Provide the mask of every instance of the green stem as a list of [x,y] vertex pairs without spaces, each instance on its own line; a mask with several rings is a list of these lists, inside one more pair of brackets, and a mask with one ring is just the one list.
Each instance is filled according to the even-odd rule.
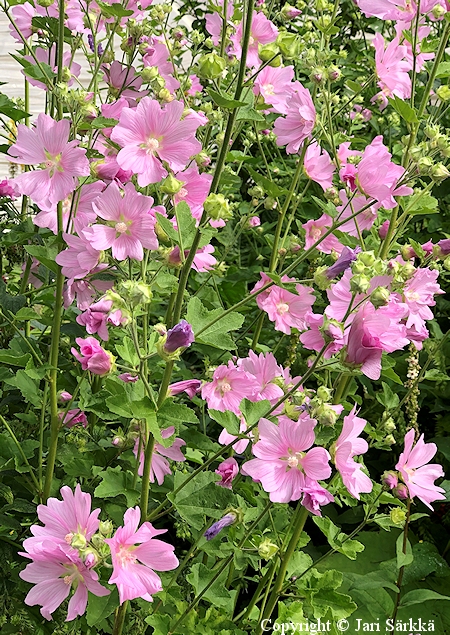
[[[173,635],[176,629],[185,619],[189,613],[200,601],[203,596],[211,587],[220,576],[226,568],[234,559],[234,551],[230,556],[226,558],[222,565],[218,568],[216,573],[210,581],[198,595],[194,599],[181,616],[175,623],[167,635]],[[236,549],[241,549],[248,538],[252,535],[254,530],[273,504],[269,501],[264,509],[250,527],[238,544]]]
[[23,450],[21,445],[15,435],[12,429],[2,415],[0,415],[0,420],[7,430],[10,435],[20,454],[24,462],[27,466],[29,468],[29,472],[37,493],[40,493],[40,486],[39,482],[34,473],[34,469],[30,464]]
[[128,606],[128,599],[117,609],[113,630],[113,635],[122,635],[122,632]]
[[[392,623],[395,630],[396,620],[400,602],[401,594],[401,589],[404,573],[405,566],[402,566],[399,571],[399,573],[396,584],[398,588],[398,592],[396,598],[394,609],[392,616]],[[407,543],[411,509],[411,500],[412,499],[408,498],[407,503],[407,516],[405,522],[403,538],[403,543],[402,550],[405,555],[406,553]]]
[[333,404],[337,404],[341,403],[341,401],[345,399],[346,392],[348,388],[351,381],[351,375],[346,375],[344,374],[341,379],[336,389],[333,401]]
[[44,439],[45,417],[46,410],[47,406],[48,394],[48,384],[46,381],[44,388],[41,410],[40,416],[39,437],[38,471],[39,491],[41,494],[43,490],[43,477],[42,479],[43,471],[43,453]]
[[[149,433],[147,423],[146,424],[146,435],[144,461],[143,471],[141,485],[140,507],[141,511],[141,522],[145,521],[147,517],[150,482],[150,476],[151,466],[155,441],[153,434]],[[137,460],[141,460],[139,456]]]
[[[274,609],[279,597],[284,581],[288,565],[296,549],[306,521],[309,513],[307,509],[302,506],[300,502],[297,505],[296,518],[291,539],[285,552],[284,552],[276,580],[263,615],[263,619],[269,619]],[[261,635],[262,631],[262,626],[260,626],[257,635]]]

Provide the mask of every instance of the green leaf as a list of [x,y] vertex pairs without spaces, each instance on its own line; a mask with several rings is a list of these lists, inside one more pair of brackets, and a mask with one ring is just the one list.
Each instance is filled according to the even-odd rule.
[[173,242],[178,243],[178,233],[174,228],[170,220],[158,212],[156,212],[157,222],[163,230],[167,235]]
[[389,103],[404,120],[408,123],[420,123],[413,108],[406,102],[401,99],[397,96],[393,98],[388,98]]
[[355,93],[357,93],[361,91],[362,86],[363,85],[350,79],[346,81],[346,86]]
[[316,516],[312,518],[314,522],[325,535],[331,547],[351,560],[355,560],[358,553],[364,550],[364,545],[358,541],[350,539],[343,533],[341,533],[339,528],[327,517],[318,517]]
[[58,253],[58,247],[55,245],[49,246],[51,245],[25,245],[24,247],[26,252],[32,256],[36,258],[45,266],[54,273],[58,273],[58,266],[55,260]]
[[120,18],[130,16],[134,13],[132,12],[134,11],[125,9],[122,4],[118,3],[108,4],[99,0],[98,0],[97,4],[101,7],[102,13],[105,17],[116,17]]
[[22,119],[30,117],[31,115],[22,110],[17,108],[16,104],[11,100],[4,94],[0,92],[0,113],[11,119],[16,122]]
[[412,215],[426,215],[439,213],[438,204],[438,200],[429,194],[424,192],[423,190],[416,191],[412,197],[404,200],[405,212],[406,212]]
[[15,314],[21,308],[26,304],[26,297],[23,295],[18,295],[14,296],[8,293],[6,289],[6,285],[4,281],[0,278],[0,306],[2,310],[10,311],[10,312]]
[[187,203],[183,201],[177,204],[175,210],[178,229],[177,242],[183,250],[189,249],[191,247],[196,231],[196,222]]
[[127,335],[123,339],[121,344],[116,344],[116,349],[122,359],[133,366],[133,367],[137,367],[139,364],[139,358],[134,344],[132,340]]
[[227,433],[237,436],[240,431],[240,420],[235,414],[230,411],[221,412],[217,410],[212,409],[208,411],[210,417],[229,432]]
[[382,382],[383,394],[379,393],[376,394],[376,398],[386,409],[390,410],[396,407],[399,402],[399,398],[397,394],[393,392],[386,382]]
[[407,539],[406,546],[406,553],[403,552],[403,542],[404,538],[403,534],[400,534],[396,542],[397,567],[399,569],[402,567],[410,565],[413,562],[414,558],[412,551],[411,543]]
[[25,367],[31,358],[31,354],[27,353],[22,355],[17,354],[16,352],[8,349],[0,349],[0,363],[10,365],[12,366]]
[[[203,594],[202,598],[208,601],[214,605],[220,607],[227,609],[232,609],[232,600],[238,591],[229,592],[225,586],[227,571],[225,570],[214,582],[208,590]],[[190,574],[186,575],[186,580],[193,586],[196,596],[200,594],[216,575],[215,571],[208,568],[202,563],[196,563],[191,568]]]
[[279,186],[267,178],[257,172],[251,167],[247,166],[246,168],[256,183],[261,186],[268,195],[274,198],[279,197],[287,193],[287,190]]
[[439,78],[445,78],[450,77],[450,62],[441,62],[438,67],[436,77]]
[[240,109],[236,117],[236,121],[249,121],[264,122],[267,120],[256,110],[257,109],[247,106]]
[[403,596],[400,601],[399,607],[403,608],[409,606],[416,604],[420,604],[427,601],[434,600],[450,600],[449,596],[442,595],[431,590],[427,589],[417,589],[410,591]]
[[[204,472],[199,474],[185,485],[180,491],[175,494],[170,492],[167,497],[174,505],[179,513],[189,525],[198,530],[203,529],[205,524],[205,516],[210,518],[219,519],[224,515],[224,510],[231,506],[235,506],[235,496],[233,492],[222,487],[216,485],[217,475],[212,472]],[[177,470],[174,476],[174,484],[175,490],[182,486],[188,477]]]
[[99,597],[90,593],[87,608],[86,619],[89,626],[94,627],[112,614],[119,604],[119,599],[117,589],[116,588],[108,595],[103,597]]
[[268,400],[264,400],[256,402],[252,402],[247,399],[241,400],[241,402],[239,407],[248,427],[249,427],[255,424],[271,410],[271,404]]
[[161,435],[161,431],[157,421],[157,414],[154,406],[150,399],[146,396],[138,401],[132,401],[131,408],[132,415],[137,419],[145,419],[149,431],[155,438],[155,442],[163,444],[170,445],[171,441],[169,438],[165,442]]
[[231,110],[243,106],[247,105],[245,101],[240,101],[236,100],[231,96],[223,92],[219,93],[211,89],[207,89],[207,92],[211,98],[219,107],[224,108]]
[[5,383],[19,389],[26,401],[27,401],[37,407],[42,404],[42,392],[38,387],[38,383],[29,376],[26,370],[18,370],[15,376],[5,380]]
[[91,128],[95,129],[99,129],[110,128],[115,126],[118,124],[118,120],[113,118],[100,117],[96,117],[91,123]]
[[202,303],[198,297],[192,297],[188,304],[186,319],[191,324],[198,343],[203,343],[224,350],[232,350],[236,347],[233,340],[228,334],[229,331],[236,330],[242,326],[244,320],[244,316],[236,312],[229,313],[225,319],[221,319],[197,336],[197,333],[202,330],[213,320],[223,314],[223,309],[220,308],[209,311]]
[[140,493],[136,490],[132,488],[132,474],[124,471],[120,466],[116,466],[115,468],[109,467],[104,471],[100,472],[97,476],[101,478],[101,483],[95,488],[94,495],[99,498],[114,498],[122,493],[126,497],[128,506],[131,507],[135,505],[138,499]]

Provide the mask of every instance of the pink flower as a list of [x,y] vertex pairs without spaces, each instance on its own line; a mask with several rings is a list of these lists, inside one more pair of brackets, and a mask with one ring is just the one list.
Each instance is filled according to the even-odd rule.
[[75,140],[69,142],[70,124],[67,120],[56,121],[41,112],[33,129],[22,124],[18,124],[17,141],[9,149],[9,160],[14,163],[29,165],[44,165],[44,168],[26,172],[14,178],[14,182],[21,194],[28,195],[37,204],[43,203],[49,205],[63,200],[76,188],[77,182],[76,177],[89,175],[89,164],[86,156],[86,150],[76,147],[80,143]]
[[[92,279],[78,280],[71,280],[68,281],[63,293],[64,301],[64,308],[68,308],[73,302],[76,296],[77,302],[77,308],[83,311],[87,309],[92,302],[94,297],[100,292],[104,292],[113,287],[113,281]],[[103,271],[107,265],[100,265],[90,272],[93,274]]]
[[232,456],[221,463],[214,472],[220,476],[222,480],[217,482],[217,485],[224,487],[231,490],[232,488],[232,482],[239,472],[239,467],[237,462]]
[[[278,34],[278,30],[272,22],[261,12],[254,11],[253,13],[249,45],[247,53],[246,64],[249,67],[259,67],[261,63],[258,53],[258,46],[268,44],[274,42],[277,38]],[[230,37],[233,44],[233,53],[240,60],[242,52],[241,42],[243,35],[243,23],[241,21],[236,30],[235,34]]]
[[207,245],[197,250],[197,251],[192,264],[193,269],[198,272],[205,272],[209,271],[217,264],[217,260],[212,254],[214,251],[214,247],[211,245]]
[[[319,219],[315,220],[312,219],[303,224],[302,226],[305,231],[305,249],[309,249],[333,226],[333,219],[328,215],[324,213]],[[330,254],[333,251],[340,253],[344,247],[335,236],[331,233],[319,243],[316,247],[319,251]]]
[[335,171],[335,167],[330,158],[329,153],[321,148],[315,140],[307,148],[304,161],[304,169],[308,177],[312,180],[316,182],[322,187],[324,191],[332,186],[333,175]]
[[75,227],[77,231],[78,235],[64,233],[63,237],[69,248],[60,252],[55,259],[58,264],[61,265],[63,275],[71,281],[83,278],[89,274],[97,266],[101,254],[100,250],[94,249],[83,233],[84,226],[75,222]]
[[14,186],[14,182],[8,179],[5,179],[0,182],[0,198],[9,198],[13,199],[17,198],[17,194],[16,190]]
[[266,66],[257,76],[253,88],[254,95],[261,95],[265,103],[272,107],[270,111],[282,114],[287,114],[289,110],[289,102],[294,90],[294,86],[293,82],[294,76],[294,70],[292,66],[282,67],[278,67]]
[[298,295],[290,292],[278,286],[273,286],[266,300],[262,300],[257,295],[257,301],[259,308],[265,311],[271,321],[275,323],[275,328],[280,331],[286,334],[291,334],[291,328],[296,328],[304,331],[307,327],[305,319],[310,310],[315,298],[312,294],[312,288],[296,285]]
[[279,400],[284,394],[283,389],[273,381],[282,375],[282,368],[278,365],[275,357],[272,353],[260,354],[258,355],[250,349],[248,358],[238,360],[238,367],[250,374],[254,376],[259,385],[257,396],[258,400],[268,399],[272,404]]
[[[74,193],[70,193],[68,197],[62,202],[63,214],[63,231],[70,232],[69,220],[78,228],[86,226],[89,223],[95,221],[96,216],[92,206],[93,201],[98,197],[105,187],[105,184],[101,181],[99,181],[83,185]],[[41,204],[41,211],[37,215],[33,217],[33,223],[39,227],[50,229],[54,234],[58,234],[57,221],[57,205],[53,204],[47,208]]]
[[203,91],[203,87],[199,79],[196,74],[192,74],[188,76],[191,83],[191,87],[185,93],[193,97],[197,96],[197,95]]
[[138,381],[139,379],[139,375],[133,375],[129,373],[123,373],[118,375],[118,378],[125,382],[126,383],[134,383]]
[[112,301],[102,301],[94,304],[87,308],[85,312],[76,317],[76,322],[86,328],[87,333],[91,335],[98,334],[101,339],[108,342],[109,336],[107,322],[108,313],[112,305]]
[[368,449],[368,443],[363,439],[359,438],[367,423],[365,419],[360,418],[356,416],[356,406],[354,406],[351,412],[344,419],[342,431],[335,444],[334,457],[334,462],[341,475],[344,484],[352,496],[358,499],[360,498],[360,493],[368,493],[372,491],[373,484],[370,478],[362,471],[363,465],[354,461],[353,456],[360,455],[366,453]]
[[433,443],[425,443],[423,434],[421,435],[414,448],[413,447],[415,434],[414,428],[407,432],[404,440],[405,444],[404,450],[400,455],[396,468],[400,473],[403,480],[408,489],[410,499],[411,498],[417,497],[432,510],[431,503],[437,500],[445,500],[445,490],[435,485],[433,481],[445,475],[441,465],[437,464],[426,465],[434,456],[437,451],[437,446]]
[[296,81],[295,86],[296,89],[289,101],[289,106],[286,117],[279,117],[275,122],[273,131],[277,138],[276,142],[278,146],[286,145],[286,152],[289,154],[297,153],[304,140],[310,136],[315,125],[316,117],[316,111],[309,91]]
[[154,229],[156,222],[155,211],[161,211],[160,207],[152,208],[154,200],[137,192],[133,184],[129,183],[125,185],[123,197],[117,184],[113,181],[96,200],[93,206],[98,216],[108,222],[104,225],[96,224],[84,231],[84,235],[96,250],[105,250],[111,247],[113,257],[121,261],[128,257],[140,261],[144,259],[144,249],[157,250],[158,242]]
[[137,75],[135,69],[131,66],[122,65],[119,61],[113,61],[109,69],[105,69],[104,81],[108,83],[110,87],[110,91],[116,96],[125,98],[130,106],[136,105],[136,99],[140,98],[146,95],[148,91],[139,92],[143,81],[141,77]]
[[248,222],[249,226],[253,228],[257,227],[261,225],[261,221],[259,217],[257,216],[253,216],[249,218]]
[[66,414],[62,412],[58,415],[63,425],[70,429],[71,428],[76,425],[82,425],[85,429],[88,425],[88,421],[85,413],[80,410],[79,408],[69,410]]
[[[206,24],[206,30],[212,37],[213,44],[219,47],[223,25],[223,21],[222,17],[223,13],[223,8],[221,11],[210,14],[205,14]],[[232,0],[227,3],[227,13],[226,17],[228,21],[233,15],[234,9],[234,4]],[[223,7],[223,0],[218,0],[216,4],[221,7]]]
[[214,372],[212,381],[203,385],[201,395],[207,402],[208,408],[218,410],[222,412],[229,410],[237,415],[240,415],[239,404],[245,398],[249,399],[253,397],[259,388],[257,381],[254,377],[240,368],[236,368],[232,361],[229,361],[227,365],[221,365]]
[[120,604],[127,600],[141,598],[147,601],[152,601],[152,595],[162,590],[161,580],[155,571],[168,571],[176,568],[179,563],[174,553],[174,547],[165,542],[154,538],[168,530],[156,530],[149,522],[144,522],[138,529],[141,513],[139,507],[126,510],[124,517],[124,525],[118,528],[113,537],[104,541],[110,546],[114,570],[109,582],[116,584],[119,592]]
[[379,79],[378,85],[381,89],[384,95],[388,97],[397,96],[402,99],[408,99],[411,95],[411,79],[407,73],[411,68],[410,64],[405,58],[407,54],[407,49],[405,45],[400,45],[399,41],[399,37],[394,38],[385,49],[385,40],[381,34],[377,33],[373,39],[373,43],[376,52],[375,54],[376,72]]
[[270,500],[274,502],[288,502],[292,500],[299,500],[305,490],[306,485],[305,476],[315,481],[329,478],[331,474],[331,469],[329,465],[330,455],[324,448],[318,447],[309,450],[315,441],[314,428],[317,422],[304,412],[297,423],[284,416],[280,417],[278,426],[266,419],[261,419],[258,426],[259,440],[251,449],[256,458],[245,463],[242,467],[242,472],[250,476],[256,481],[261,481],[264,490],[270,493]]
[[[38,60],[38,62],[49,65],[55,74],[57,72],[56,49],[56,43],[49,49],[45,49],[38,47],[34,50],[35,59],[32,55],[25,55],[23,59],[33,65],[36,65],[35,58]],[[71,51],[66,51],[63,55],[63,64],[65,69],[70,72],[70,78],[66,85],[70,87],[73,83],[73,77],[78,77],[82,67],[77,63],[73,61],[73,57]],[[25,74],[22,69],[22,73],[29,83],[34,86],[43,90],[48,90],[47,85]]]
[[412,194],[413,190],[409,187],[405,186],[397,187],[398,182],[405,172],[404,168],[391,162],[392,156],[384,145],[382,135],[376,137],[364,150],[362,158],[357,167],[357,184],[363,194],[378,201],[383,208],[390,209],[394,208],[397,204],[393,196],[403,196]]
[[197,165],[194,164],[182,172],[175,173],[175,178],[183,184],[180,190],[174,197],[175,204],[185,201],[188,205],[194,218],[200,220],[203,210],[203,205],[209,193],[212,180],[212,175],[208,174],[200,174]]
[[39,505],[37,509],[38,520],[45,526],[33,525],[30,530],[34,537],[24,540],[24,548],[31,553],[37,549],[42,549],[42,542],[48,539],[55,545],[65,547],[69,546],[75,537],[81,536],[87,543],[98,529],[100,508],[91,512],[91,495],[82,492],[78,483],[74,492],[66,485],[61,488],[62,501],[55,498],[48,498],[46,505]]
[[150,44],[143,58],[144,67],[156,67],[158,70],[160,75],[165,81],[165,87],[173,94],[180,86],[179,81],[174,76],[175,73],[170,54],[167,48],[167,46],[156,37],[152,37],[149,43]]
[[88,599],[88,591],[99,597],[107,596],[111,592],[98,583],[98,574],[83,563],[75,549],[65,549],[54,543],[52,537],[47,537],[43,542],[40,548],[35,548],[22,555],[33,559],[19,575],[22,579],[35,585],[28,593],[24,602],[29,606],[38,605],[42,607],[40,611],[44,618],[48,620],[52,620],[52,613],[64,602],[73,587],[75,591],[69,602],[66,621],[71,621],[85,612]]
[[[359,237],[358,228],[360,232],[370,229],[377,218],[378,212],[379,204],[373,203],[364,211],[359,214],[354,218],[339,226],[339,231],[347,233],[352,236]],[[369,204],[369,200],[365,196],[356,194],[349,201],[346,191],[343,189],[338,193],[342,204],[336,208],[338,215],[336,220],[340,222],[358,212]]]
[[343,348],[345,343],[344,341],[342,327],[338,324],[324,320],[324,316],[311,313],[306,317],[309,330],[301,334],[299,339],[305,347],[310,350],[320,351],[325,344],[324,334],[326,334],[329,343],[324,353],[324,358],[328,359],[334,354]]
[[435,305],[434,295],[445,293],[436,282],[439,275],[439,271],[426,268],[418,268],[411,279],[407,281],[403,293],[403,298],[408,310],[408,315],[406,323],[407,328],[415,327],[419,331],[424,325],[424,321],[433,319],[433,314],[430,307]]
[[94,374],[101,376],[108,374],[111,371],[114,359],[112,354],[103,349],[94,337],[88,337],[84,339],[80,338],[76,338],[76,342],[80,348],[80,353],[72,346],[71,351],[74,356],[81,364],[82,370],[88,370]]
[[386,20],[396,20],[411,21],[416,13],[416,6],[409,0],[354,0],[366,17],[377,17]]
[[200,380],[193,379],[187,380],[176,382],[168,386],[168,392],[169,396],[173,396],[184,392],[192,399],[199,391],[201,387],[202,382]]
[[405,327],[390,319],[387,313],[380,309],[376,310],[369,302],[362,307],[356,314],[351,325],[348,335],[346,363],[352,366],[359,367],[362,373],[371,379],[375,380],[379,379],[381,372],[381,360],[383,351],[390,352],[400,349],[408,344]]
[[141,187],[161,181],[167,175],[167,171],[163,166],[162,161],[167,162],[170,168],[176,172],[184,169],[191,157],[201,151],[201,145],[195,137],[195,132],[199,126],[199,122],[192,118],[182,119],[184,103],[174,100],[163,107],[156,101],[145,96],[139,103],[136,109],[125,109],[121,112],[119,123],[114,129],[111,135],[111,140],[123,147],[117,156],[117,163],[125,170],[131,170],[138,175],[138,183]]
[[314,479],[311,479],[306,476],[305,478],[304,491],[302,502],[302,504],[308,511],[314,515],[321,516],[321,507],[326,505],[334,501],[334,497]]
[[[180,438],[175,438],[172,444],[167,447],[155,442],[152,456],[150,472],[150,482],[152,483],[156,480],[161,486],[166,475],[171,474],[169,463],[165,457],[178,462],[184,462],[185,458],[181,451],[181,447],[187,443]],[[139,459],[138,475],[143,476],[144,460],[144,456],[145,448],[141,446],[141,453]],[[175,427],[171,426],[161,431],[161,435],[163,439],[170,438],[175,432]],[[139,438],[137,438],[134,447],[133,452],[137,458],[139,444]]]

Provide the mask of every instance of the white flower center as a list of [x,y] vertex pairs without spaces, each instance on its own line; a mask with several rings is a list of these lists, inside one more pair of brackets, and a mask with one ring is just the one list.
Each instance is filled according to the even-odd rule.
[[115,230],[120,234],[121,234],[125,233],[128,229],[128,227],[126,223],[124,222],[119,222],[115,224]]
[[249,46],[252,46],[255,42],[254,38],[251,36],[250,35],[249,42]]
[[310,231],[310,234],[313,239],[316,240],[321,237],[322,232],[320,227],[313,226]]
[[298,466],[298,461],[299,463],[297,456],[293,455],[295,456],[290,456],[287,461],[289,467],[293,468]]
[[286,303],[279,303],[275,306],[277,306],[277,311],[279,315],[283,315],[287,313],[289,310],[289,305]]
[[264,84],[263,88],[266,94],[270,95],[274,95],[274,88],[273,84],[268,83],[270,84]]
[[188,191],[183,187],[179,190],[178,195],[178,197],[184,199],[187,197],[188,193]]
[[151,154],[158,150],[159,146],[160,145],[158,140],[154,138],[149,138],[148,140],[147,138],[146,146],[147,154]]
[[405,294],[405,298],[410,302],[416,302],[420,300],[420,295],[418,292],[412,291],[406,291]]

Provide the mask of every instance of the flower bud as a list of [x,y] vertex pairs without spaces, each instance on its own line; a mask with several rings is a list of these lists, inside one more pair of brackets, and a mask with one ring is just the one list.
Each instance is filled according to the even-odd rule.
[[130,303],[132,307],[136,307],[142,304],[149,304],[153,296],[150,286],[142,282],[138,282],[131,280],[126,280],[121,283],[120,290],[126,300]]
[[323,385],[317,389],[317,397],[322,401],[327,402],[331,402],[332,394],[332,390]]
[[419,173],[421,175],[428,175],[433,167],[433,160],[429,157],[422,157],[417,161]]
[[429,124],[424,128],[424,132],[427,137],[432,140],[436,138],[440,133],[440,126],[436,124]]
[[278,53],[280,53],[280,49],[275,42],[264,45],[260,45],[258,49],[258,54],[260,58],[263,62],[267,62],[271,61],[269,65],[273,67],[279,67],[282,62],[282,55]]
[[321,425],[328,426],[334,426],[337,420],[338,415],[335,411],[330,404],[325,403],[314,409],[314,418],[316,418]]
[[450,100],[450,87],[447,85],[442,85],[436,90],[436,94],[440,100],[445,102]]
[[75,533],[72,537],[70,544],[73,548],[78,549],[82,549],[87,545],[87,541],[85,536],[84,535],[80,533]]
[[264,201],[264,208],[267,210],[272,210],[276,209],[277,205],[277,201],[272,197],[267,197]]
[[107,537],[111,535],[112,535],[114,528],[113,523],[109,520],[107,521],[100,521],[99,528],[100,533],[104,536]]
[[214,538],[222,529],[235,523],[238,517],[236,513],[232,512],[226,514],[223,518],[213,524],[204,534],[204,536],[208,541]]
[[396,425],[392,417],[389,417],[386,421],[384,425],[386,431],[390,433],[392,433],[395,429],[396,431]]
[[218,55],[217,53],[211,52],[201,57],[198,62],[197,74],[200,78],[211,79],[216,79],[221,76],[226,67],[226,60]]
[[336,81],[340,79],[342,75],[342,73],[338,67],[334,65],[333,65],[328,68],[327,75],[328,79],[333,82],[334,81]]
[[191,345],[195,340],[195,339],[192,327],[186,320],[182,320],[167,332],[166,339],[164,346],[164,352],[171,354],[181,348],[185,348]]
[[326,71],[324,67],[318,67],[314,68],[310,75],[310,80],[315,83],[319,85],[323,82],[326,77]]
[[431,179],[437,183],[442,182],[450,176],[450,171],[446,168],[444,164],[438,163],[431,169],[430,173]]
[[206,213],[211,218],[215,220],[223,219],[224,220],[228,220],[232,218],[233,214],[231,209],[229,203],[222,194],[209,194],[205,201],[204,205],[204,209]]
[[280,31],[278,36],[276,42],[284,58],[288,60],[291,59],[295,59],[299,57],[301,50],[301,41],[299,36],[293,33],[289,33],[285,31]]
[[158,93],[158,98],[165,103],[169,103],[173,101],[174,97],[170,91],[166,88],[162,88]]
[[405,511],[400,508],[396,507],[390,511],[390,518],[392,522],[398,525],[403,525],[406,520],[407,515]]
[[376,260],[375,252],[371,251],[367,251],[365,252],[361,252],[358,256],[358,260],[362,262],[365,266],[369,267],[373,266]]
[[397,472],[393,471],[385,471],[381,477],[381,481],[384,487],[388,489],[394,489],[398,484],[398,476]]
[[170,195],[174,195],[178,193],[181,189],[184,183],[177,179],[171,174],[165,178],[162,182],[160,186],[160,190],[164,193]]
[[396,443],[395,439],[392,434],[389,434],[385,439],[385,443],[388,445],[393,445]]
[[85,565],[89,569],[96,566],[99,561],[99,557],[98,552],[91,548],[82,551],[80,554]]
[[259,556],[265,560],[271,559],[278,551],[278,546],[270,541],[269,539],[264,539],[258,547],[258,552]]
[[202,151],[202,152],[195,156],[195,160],[199,168],[200,167],[206,167],[211,164],[211,159],[206,152]]
[[407,486],[403,484],[399,484],[398,486],[393,489],[393,493],[398,499],[402,500],[406,500],[409,498],[409,494]]
[[374,307],[377,308],[385,306],[389,303],[390,296],[390,292],[387,288],[383,287],[378,287],[371,293],[370,300]]
[[353,277],[350,280],[350,288],[353,293],[366,293],[370,286],[370,279],[364,275],[359,274],[351,276]]
[[148,83],[154,80],[159,76],[159,72],[157,67],[146,67],[141,71],[141,75],[143,82]]
[[447,12],[447,10],[439,4],[437,4],[432,8],[432,13],[435,19],[438,20],[444,16]]

